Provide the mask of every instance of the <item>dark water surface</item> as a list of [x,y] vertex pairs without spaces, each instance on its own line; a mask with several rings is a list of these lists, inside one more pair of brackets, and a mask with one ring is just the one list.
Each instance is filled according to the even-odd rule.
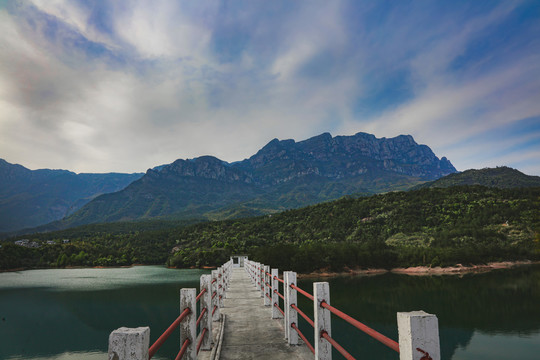
[[[200,275],[209,272],[200,270],[174,270],[156,266],[116,269],[89,269],[37,270],[12,273],[0,273],[0,359],[83,359],[106,359],[108,336],[112,330],[122,326],[132,327],[150,326],[152,343],[179,314],[179,289],[183,287],[198,287]],[[390,274],[367,277],[345,277],[322,280],[330,282],[331,304],[397,341],[396,311],[424,310],[439,317],[442,359],[540,359],[540,266],[531,266],[509,270],[500,270],[475,275],[418,277]],[[357,359],[398,359],[397,354],[338,319],[333,319],[332,335]],[[178,349],[178,333],[174,333],[154,359],[174,358]],[[312,314],[312,306],[299,295],[299,305],[307,314]],[[299,286],[311,292],[313,280],[301,280]],[[312,331],[307,323],[299,323],[309,337]]]

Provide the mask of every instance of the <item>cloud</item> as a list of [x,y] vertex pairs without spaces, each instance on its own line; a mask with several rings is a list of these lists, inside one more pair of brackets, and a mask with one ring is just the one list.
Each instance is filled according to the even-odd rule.
[[[139,1],[121,2],[38,0],[13,3],[0,11],[0,77],[0,155],[31,168],[45,167],[62,168],[78,171],[139,171],[177,159],[210,154],[232,162],[249,156],[274,137],[302,139],[327,131],[347,135],[363,130],[388,137],[407,132],[456,164],[480,167],[496,158],[488,155],[473,161],[459,146],[481,144],[483,153],[495,153],[496,146],[485,134],[539,116],[540,62],[539,26],[530,9],[532,2],[505,2],[498,4],[461,3],[449,5],[429,2],[396,3],[343,1],[331,2],[246,1],[242,2]],[[512,151],[534,153],[535,143],[525,149]],[[523,137],[508,130],[513,141]],[[533,158],[521,165],[531,169]]]

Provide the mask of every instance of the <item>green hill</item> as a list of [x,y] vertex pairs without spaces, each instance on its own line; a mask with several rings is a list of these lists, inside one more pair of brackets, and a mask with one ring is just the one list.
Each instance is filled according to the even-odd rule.
[[434,187],[448,187],[466,185],[479,185],[491,187],[504,188],[536,187],[540,186],[540,177],[527,175],[515,169],[502,166],[504,167],[486,168],[478,170],[472,169],[457,173],[450,174],[434,181],[424,183],[413,188],[414,189]]
[[[122,231],[115,224],[99,225],[99,232],[90,232],[91,227],[72,229],[61,232],[31,235],[30,239],[40,242],[51,240],[58,242],[66,238],[71,240],[70,244],[44,245],[39,249],[28,249],[7,243],[0,250],[0,267],[87,265],[125,265],[134,263],[159,264],[181,267],[215,265],[227,260],[233,253],[248,253],[250,257],[273,266],[305,272],[323,268],[338,270],[344,267],[379,267],[390,268],[399,266],[468,264],[502,260],[540,259],[540,188],[502,189],[477,186],[461,186],[448,188],[430,188],[404,192],[395,192],[359,198],[345,198],[300,209],[252,218],[210,222],[152,230],[151,221],[145,223],[144,228]],[[106,230],[108,226],[115,227],[116,232]]]

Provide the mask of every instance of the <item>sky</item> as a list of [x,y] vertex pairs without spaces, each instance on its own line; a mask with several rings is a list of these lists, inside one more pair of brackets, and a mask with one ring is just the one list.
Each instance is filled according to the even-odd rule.
[[364,132],[387,138],[410,133],[419,144],[427,144],[439,158],[446,156],[458,170],[508,165],[531,175],[540,175],[540,1],[423,0],[266,1],[182,1],[0,0],[0,158],[33,169],[45,168],[66,169],[78,172],[143,172],[152,167],[182,159],[211,155],[230,162],[249,158],[273,138],[303,140],[328,131],[334,136]]

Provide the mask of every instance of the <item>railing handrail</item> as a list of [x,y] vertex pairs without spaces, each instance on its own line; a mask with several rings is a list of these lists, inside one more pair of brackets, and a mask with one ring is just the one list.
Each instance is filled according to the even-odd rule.
[[357,328],[370,336],[375,339],[399,353],[399,344],[395,341],[380,333],[366,325],[348,315],[334,307],[328,304],[324,301],[320,302],[320,306],[327,309],[335,315],[346,321]]
[[[296,314],[300,314],[311,326],[315,327],[315,322],[296,305],[296,293],[300,293],[313,302],[319,301],[319,305],[315,309],[317,314],[317,308],[325,309],[328,320],[323,320],[330,326],[330,314],[335,315],[396,352],[401,354],[400,347],[401,340],[405,339],[406,359],[413,359],[413,352],[417,351],[423,354],[422,359],[429,360],[433,359],[428,352],[415,345],[420,341],[427,341],[421,343],[434,352],[439,352],[438,333],[438,324],[436,316],[422,312],[398,313],[398,323],[400,343],[398,342],[386,336],[331,305],[325,299],[325,295],[320,291],[325,291],[329,294],[328,283],[318,283],[326,286],[325,290],[317,290],[317,297],[311,294],[296,285],[296,273],[288,272],[283,272],[283,279],[279,278],[277,269],[272,270],[272,274],[267,271],[267,266],[246,259],[244,263],[246,268],[246,272],[250,275],[253,283],[262,290],[264,284],[264,292],[260,295],[269,299],[271,293],[276,294],[285,301],[285,309],[281,310],[278,302],[273,302],[272,307],[279,310],[286,320],[286,329],[293,328],[312,352],[316,352],[312,346],[302,333],[295,322],[291,322],[291,318],[296,319]],[[355,359],[338,342],[329,335],[330,330],[326,331],[324,325],[315,330],[315,339],[322,338],[327,341],[327,346],[332,346],[347,359]],[[418,331],[418,326],[429,328],[435,335],[435,343],[429,343],[430,335],[422,336],[419,340],[413,337],[411,331]],[[275,289],[268,278],[284,284],[283,295],[279,292],[279,285]],[[422,318],[431,319],[431,325],[412,325],[412,319],[417,322],[427,321]],[[294,290],[294,293],[287,293],[287,287]],[[284,334],[287,339],[290,335],[287,329]],[[297,343],[297,340],[289,340],[289,344]],[[319,327],[322,321],[319,317]],[[406,328],[410,331],[402,331]],[[314,293],[316,288],[314,283]],[[289,310],[293,315],[289,315]]]
[[179,316],[163,333],[154,343],[149,349],[149,360],[153,357],[157,351],[180,324],[184,318],[192,311],[187,307]]

